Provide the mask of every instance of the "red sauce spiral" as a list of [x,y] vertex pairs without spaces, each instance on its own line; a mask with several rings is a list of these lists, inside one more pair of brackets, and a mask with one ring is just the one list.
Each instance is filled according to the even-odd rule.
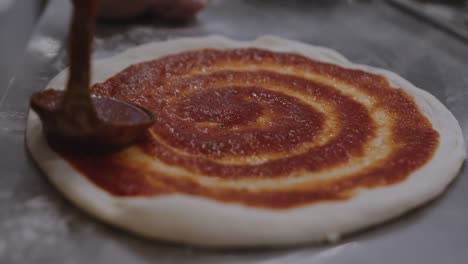
[[156,114],[157,121],[139,145],[112,155],[87,155],[71,153],[55,148],[66,160],[98,186],[116,196],[147,196],[177,194],[195,195],[226,202],[240,203],[252,206],[281,209],[325,201],[349,199],[361,188],[373,188],[402,182],[416,170],[429,161],[438,146],[439,135],[418,109],[413,99],[402,90],[391,87],[384,77],[358,70],[354,70],[309,59],[300,55],[249,48],[245,49],[217,50],[209,49],[187,52],[133,65],[104,82],[92,86],[95,93],[133,102],[147,108]]

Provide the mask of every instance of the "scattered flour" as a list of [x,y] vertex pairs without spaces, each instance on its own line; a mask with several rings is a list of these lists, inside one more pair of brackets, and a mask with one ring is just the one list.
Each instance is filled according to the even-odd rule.
[[[23,204],[14,206],[6,209],[5,216],[3,217],[4,221],[0,223],[0,259],[10,261],[16,263],[20,263],[29,256],[38,255],[45,250],[49,250],[63,242],[63,238],[68,231],[68,223],[71,217],[65,217],[60,212],[60,206],[57,206],[57,201],[53,201],[44,196],[37,196],[24,202]],[[0,202],[2,202],[2,196],[6,197],[10,194],[0,193]]]

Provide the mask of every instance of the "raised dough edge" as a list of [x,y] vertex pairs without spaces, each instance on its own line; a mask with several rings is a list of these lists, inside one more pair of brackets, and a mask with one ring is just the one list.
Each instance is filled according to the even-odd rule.
[[[402,88],[412,95],[423,113],[427,116],[441,136],[440,145],[432,160],[412,175],[404,183],[388,187],[360,191],[358,195],[350,200],[342,202],[329,202],[286,210],[270,210],[225,203],[200,197],[177,194],[143,198],[125,198],[113,196],[99,188],[80,174],[48,147],[43,135],[41,124],[36,114],[30,111],[27,122],[26,141],[32,156],[53,184],[70,200],[84,210],[104,221],[141,235],[145,237],[212,247],[278,246],[325,240],[380,223],[400,215],[434,198],[441,193],[456,176],[466,156],[462,132],[458,122],[445,106],[430,94],[414,86],[399,76],[389,71],[368,66],[354,64],[333,50],[271,36],[262,36],[253,41],[237,41],[219,36],[206,36],[208,37],[183,38],[138,46],[113,57],[94,62],[93,83],[101,82],[132,64],[157,58],[166,55],[199,48],[222,48],[255,47],[284,52],[295,52],[316,60],[332,63],[348,68],[359,69],[385,76],[393,86]],[[63,89],[67,74],[65,69],[46,86]]]

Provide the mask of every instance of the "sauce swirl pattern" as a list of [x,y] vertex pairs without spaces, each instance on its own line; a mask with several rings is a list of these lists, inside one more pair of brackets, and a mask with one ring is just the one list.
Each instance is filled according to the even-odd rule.
[[393,88],[384,77],[317,61],[295,54],[274,52],[260,49],[248,48],[225,50],[205,49],[168,56],[160,59],[133,65],[104,82],[92,86],[95,93],[133,102],[154,111],[158,120],[140,144],[115,154],[86,156],[68,152],[56,146],[51,146],[70,163],[98,186],[116,196],[151,196],[167,194],[185,194],[205,197],[220,201],[273,209],[285,209],[325,201],[350,199],[361,188],[374,188],[400,183],[431,159],[439,143],[439,136],[425,116],[421,114],[412,98],[402,90]]

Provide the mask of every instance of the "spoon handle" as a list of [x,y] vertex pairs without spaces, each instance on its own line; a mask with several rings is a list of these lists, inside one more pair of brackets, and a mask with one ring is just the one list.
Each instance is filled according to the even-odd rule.
[[94,33],[97,8],[97,0],[72,0],[73,4],[73,13],[69,36],[69,58],[70,64],[69,77],[62,107],[65,114],[73,115],[81,113],[85,113],[90,117],[95,116],[95,111],[92,103],[90,89],[90,71],[91,63],[90,61],[92,49],[92,41]]

